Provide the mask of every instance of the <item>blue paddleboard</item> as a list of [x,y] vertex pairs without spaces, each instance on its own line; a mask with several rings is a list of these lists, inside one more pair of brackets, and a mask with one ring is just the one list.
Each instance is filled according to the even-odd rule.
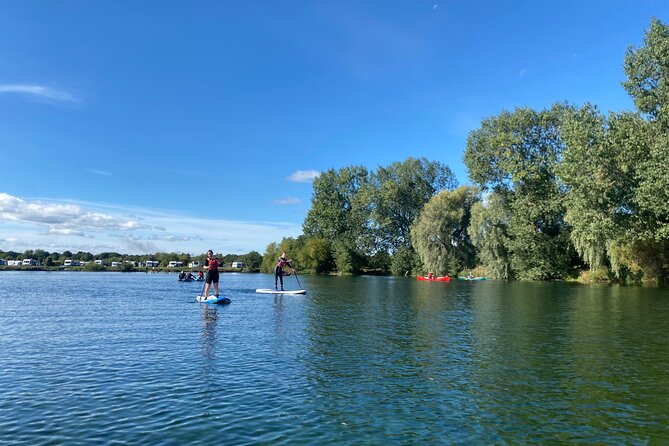
[[231,300],[229,298],[220,296],[216,297],[212,295],[208,296],[204,296],[198,295],[196,299],[198,302],[212,304],[218,304],[222,305],[231,303]]

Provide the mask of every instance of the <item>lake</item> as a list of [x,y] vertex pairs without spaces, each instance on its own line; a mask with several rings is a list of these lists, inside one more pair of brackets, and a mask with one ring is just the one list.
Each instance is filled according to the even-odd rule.
[[[0,445],[121,444],[319,444],[669,444],[669,291],[663,289],[554,283],[508,283],[496,281],[433,283],[404,278],[298,276],[306,296],[255,294],[255,289],[273,286],[273,276],[260,274],[222,274],[220,287],[233,303],[221,307],[194,302],[202,283],[179,283],[175,274],[50,272],[0,272]],[[296,277],[286,277],[287,288],[297,288]]]

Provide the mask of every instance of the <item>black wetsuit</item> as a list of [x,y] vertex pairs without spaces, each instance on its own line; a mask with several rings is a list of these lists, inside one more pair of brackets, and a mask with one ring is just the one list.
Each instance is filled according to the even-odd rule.
[[277,289],[277,278],[280,282],[281,286],[281,290],[283,291],[283,275],[285,274],[283,269],[284,265],[288,265],[292,270],[292,265],[289,260],[284,257],[280,257],[278,262],[275,268],[275,289]]

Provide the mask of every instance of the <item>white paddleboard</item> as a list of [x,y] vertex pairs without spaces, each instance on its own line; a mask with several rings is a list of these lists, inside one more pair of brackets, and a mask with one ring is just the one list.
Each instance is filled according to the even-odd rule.
[[288,290],[284,291],[272,289],[256,289],[256,293],[273,294],[305,294],[307,290]]
[[202,303],[219,304],[228,304],[232,302],[229,298],[221,296],[217,297],[212,295],[208,296],[204,296],[198,295],[196,298],[197,301]]

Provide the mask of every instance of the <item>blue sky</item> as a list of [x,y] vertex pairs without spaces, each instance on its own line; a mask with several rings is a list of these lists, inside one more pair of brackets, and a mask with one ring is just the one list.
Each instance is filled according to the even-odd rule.
[[357,1],[13,1],[0,2],[0,249],[142,253],[158,251],[244,253],[254,249],[262,253],[268,243],[301,234],[301,224],[310,205],[313,178],[319,171],[353,165],[375,168],[420,155],[449,165],[461,183],[469,182],[462,160],[468,134],[485,118],[516,107],[544,108],[558,101],[597,104],[603,112],[633,108],[621,84],[623,58],[628,45],[639,46],[652,17],[669,22],[669,2],[663,1]]

